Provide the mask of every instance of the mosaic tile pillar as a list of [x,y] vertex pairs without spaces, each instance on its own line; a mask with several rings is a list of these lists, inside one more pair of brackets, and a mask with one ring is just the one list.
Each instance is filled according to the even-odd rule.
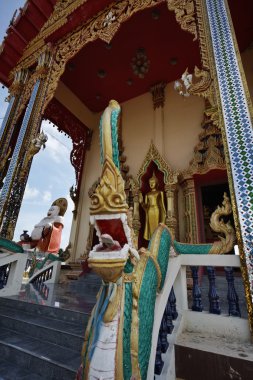
[[41,114],[43,107],[45,96],[47,92],[51,72],[50,70],[53,55],[49,46],[39,57],[37,67],[33,74],[33,78],[34,84],[29,102],[26,109],[11,159],[0,195],[0,214],[1,236],[12,240],[23,197],[28,177],[33,156],[29,154],[32,141],[36,136],[40,128],[41,120]]
[[28,77],[28,70],[21,70],[15,74],[14,80],[9,90],[9,102],[8,107],[3,120],[0,130],[0,189],[3,184],[3,180],[7,170],[6,166],[9,156],[11,156],[11,151],[10,142],[14,131],[16,126],[16,115],[22,102],[22,92],[26,81]]
[[233,181],[237,210],[240,226],[240,238],[243,248],[244,255],[241,251],[242,263],[243,265],[245,260],[245,266],[248,278],[243,278],[246,282],[245,287],[248,306],[249,317],[252,331],[253,331],[253,312],[252,308],[253,302],[253,135],[251,119],[239,64],[237,58],[237,48],[234,43],[233,38],[233,32],[230,26],[230,20],[224,0],[206,0],[207,13],[210,27],[213,51],[215,61],[225,129]]
[[15,147],[13,153],[12,157],[4,183],[3,187],[0,194],[0,214],[3,214],[10,190],[13,183],[18,164],[19,163],[21,150],[24,143],[25,137],[35,101],[40,84],[40,80],[38,80],[35,85],[28,105],[25,114],[20,130]]

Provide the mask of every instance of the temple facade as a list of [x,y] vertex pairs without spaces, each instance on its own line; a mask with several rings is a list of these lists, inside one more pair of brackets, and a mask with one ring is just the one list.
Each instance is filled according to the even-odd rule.
[[[252,249],[253,197],[252,185],[253,171],[253,147],[252,119],[253,75],[252,63],[253,57],[253,6],[250,0],[235,1],[231,0],[128,0],[113,1],[109,0],[27,0],[26,4],[11,21],[0,49],[0,81],[9,88],[9,104],[0,132],[0,215],[1,237],[12,239],[34,154],[41,154],[34,147],[34,139],[39,135],[42,119],[53,121],[59,130],[69,135],[73,142],[70,160],[76,172],[76,182],[71,190],[71,196],[75,204],[72,227],[70,233],[70,261],[86,260],[89,252],[98,241],[94,227],[90,223],[90,204],[99,184],[101,173],[101,114],[112,98],[121,105],[121,114],[118,123],[119,168],[124,181],[127,205],[132,209],[134,238],[138,248],[148,246],[147,228],[152,229],[153,221],[165,223],[175,240],[185,243],[212,243],[218,239],[217,233],[210,228],[210,218],[217,206],[222,204],[225,192],[230,199],[233,212],[230,221],[236,233],[250,327],[253,331],[253,253]],[[155,179],[156,198],[152,197],[151,177]],[[157,211],[151,211],[152,202]]]

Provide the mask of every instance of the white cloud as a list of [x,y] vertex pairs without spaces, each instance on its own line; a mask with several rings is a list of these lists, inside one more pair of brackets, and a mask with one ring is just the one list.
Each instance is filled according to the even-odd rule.
[[51,201],[52,197],[52,193],[49,191],[47,190],[43,192],[42,198],[44,202],[48,202]]
[[46,150],[49,156],[57,163],[62,163],[62,161],[69,161],[69,154],[70,154],[69,150],[54,137],[48,134],[48,139],[46,143]]
[[27,184],[24,195],[24,200],[33,200],[37,198],[39,196],[40,192],[36,187],[30,187],[29,184]]

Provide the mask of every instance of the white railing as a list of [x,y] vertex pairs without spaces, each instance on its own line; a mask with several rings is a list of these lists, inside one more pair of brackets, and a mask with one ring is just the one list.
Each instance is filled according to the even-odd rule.
[[12,254],[0,253],[0,267],[7,265],[9,266],[9,270],[8,275],[7,282],[4,287],[0,291],[0,297],[9,296],[15,295],[19,293],[22,283],[23,278],[23,274],[25,270],[28,255],[25,253],[20,253]]
[[[213,315],[205,312],[201,313],[189,310],[188,303],[187,287],[186,270],[186,266],[201,266],[224,267],[240,267],[240,261],[239,256],[235,255],[180,255],[175,257],[170,257],[165,281],[163,289],[157,296],[155,307],[154,324],[153,328],[151,352],[147,379],[154,379],[154,372],[157,344],[160,327],[164,312],[172,287],[173,287],[177,302],[177,309],[179,316],[177,323],[177,331],[174,335],[174,341],[179,333],[188,326],[193,329],[194,325],[194,319],[198,318],[198,327],[205,326],[206,330],[206,317],[211,318],[211,324],[217,324],[216,331],[218,325],[221,334],[230,333],[229,323],[233,329],[236,320],[245,330],[245,337],[250,335],[247,321],[222,315]],[[165,363],[162,374],[158,379],[165,379],[170,380],[175,379],[174,358],[174,342],[172,342],[166,355],[170,355],[170,363]],[[218,318],[219,322],[215,322]]]
[[38,270],[35,271],[35,272],[30,279],[29,277],[29,283],[34,283],[34,282],[38,283],[42,283],[42,282],[46,284],[53,283],[57,283],[59,279],[61,266],[61,261],[54,261],[47,264],[47,262],[42,269]]

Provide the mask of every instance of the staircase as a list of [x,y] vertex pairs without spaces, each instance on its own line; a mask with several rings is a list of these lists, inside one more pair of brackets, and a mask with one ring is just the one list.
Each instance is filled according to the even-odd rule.
[[[76,372],[81,362],[80,356],[82,347],[84,334],[91,309],[96,300],[95,296],[99,287],[99,280],[93,274],[89,274],[83,279],[75,281],[69,285],[57,285],[54,289],[53,305],[61,306],[61,308],[57,307],[40,305],[32,300],[23,301],[17,298],[0,298],[0,380],[7,380],[11,379],[20,380],[30,379],[37,380],[74,380]],[[82,293],[82,304],[73,309]],[[71,301],[70,305],[64,304],[66,294]],[[43,293],[39,302],[43,302],[46,297],[45,288]],[[85,295],[89,301],[85,302]],[[84,311],[80,311],[83,307]]]

